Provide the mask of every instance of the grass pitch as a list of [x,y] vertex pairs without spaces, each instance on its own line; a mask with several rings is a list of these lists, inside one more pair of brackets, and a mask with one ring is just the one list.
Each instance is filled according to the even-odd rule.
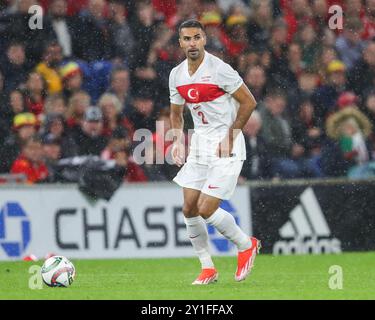
[[[215,284],[204,286],[192,286],[191,283],[198,274],[200,267],[196,258],[167,259],[86,260],[72,260],[76,268],[77,274],[75,281],[69,288],[50,288],[44,285],[41,290],[33,290],[29,288],[29,268],[36,263],[41,266],[43,262],[0,262],[0,299],[121,299],[130,300],[135,299],[144,300],[153,299],[182,300],[189,299],[194,300],[237,299],[241,300],[260,299],[375,299],[375,251],[365,253],[347,253],[339,255],[278,256],[260,255],[256,258],[255,266],[251,274],[245,281],[238,283],[234,281],[234,273],[236,266],[236,257],[214,258],[215,263],[219,273],[219,281]],[[329,282],[331,275],[328,270],[334,265],[342,267],[343,279],[343,288],[335,290],[329,289]]]

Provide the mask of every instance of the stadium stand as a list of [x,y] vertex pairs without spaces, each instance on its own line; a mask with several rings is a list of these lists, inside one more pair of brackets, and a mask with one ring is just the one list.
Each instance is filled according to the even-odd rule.
[[[179,23],[189,18],[199,19],[205,27],[208,38],[207,51],[219,56],[238,70],[258,101],[256,120],[249,123],[246,132],[248,152],[241,179],[348,177],[364,178],[375,176],[375,28],[375,1],[325,0],[231,0],[226,1],[204,0],[133,1],[129,0],[40,0],[1,0],[0,5],[0,171],[2,183],[16,181],[9,173],[26,174],[33,168],[43,167],[43,171],[53,171],[53,163],[65,157],[94,154],[117,161],[127,167],[126,182],[160,181],[173,178],[176,168],[168,163],[154,168],[134,162],[133,153],[139,142],[134,142],[133,134],[136,129],[147,128],[160,141],[155,125],[156,119],[162,119],[168,128],[168,117],[159,116],[167,113],[169,108],[168,76],[171,69],[183,59],[176,32]],[[334,4],[342,5],[345,13],[343,29],[330,30],[328,7]],[[28,22],[32,14],[28,13],[29,7],[38,3],[44,8],[43,29],[30,30]],[[54,180],[44,174],[23,181],[33,183]],[[25,150],[30,149],[30,139],[34,139],[32,155],[25,167]],[[186,127],[191,127],[191,121],[186,121]],[[166,156],[169,149],[162,148]]]

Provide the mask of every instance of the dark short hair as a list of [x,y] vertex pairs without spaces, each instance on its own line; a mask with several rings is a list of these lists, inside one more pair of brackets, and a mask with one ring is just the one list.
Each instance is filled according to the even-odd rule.
[[23,44],[21,41],[15,40],[13,40],[9,42],[7,46],[8,51],[10,47],[15,47],[19,46],[23,48],[24,50],[25,48],[24,42]]
[[181,23],[178,29],[178,33],[180,33],[183,28],[198,28],[204,31],[204,28],[202,24],[197,20],[193,19],[189,19]]
[[129,73],[129,69],[124,66],[117,66],[113,68],[110,73],[110,81],[113,81],[113,78],[115,74],[121,72],[125,72]]
[[49,48],[52,47],[59,46],[61,49],[61,46],[57,40],[49,40],[51,41],[46,41],[43,45],[43,52],[46,53]]

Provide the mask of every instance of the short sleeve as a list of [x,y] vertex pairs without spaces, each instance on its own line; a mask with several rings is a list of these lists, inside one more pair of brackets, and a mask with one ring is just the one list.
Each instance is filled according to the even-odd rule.
[[176,88],[175,75],[175,70],[172,70],[169,77],[169,83],[170,99],[170,103],[173,104],[180,105],[184,105],[185,103],[185,99],[181,96]]
[[243,80],[236,70],[233,69],[229,64],[225,63],[223,63],[218,69],[217,77],[218,85],[226,92],[230,94],[232,94],[243,84]]

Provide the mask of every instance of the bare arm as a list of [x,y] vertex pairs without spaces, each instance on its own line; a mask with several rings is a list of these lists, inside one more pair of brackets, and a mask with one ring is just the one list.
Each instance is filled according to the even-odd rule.
[[239,102],[240,106],[235,120],[232,125],[229,129],[228,133],[224,140],[219,144],[217,154],[220,157],[229,157],[231,154],[233,146],[233,142],[244,126],[247,122],[256,106],[256,101],[248,88],[245,84],[242,84],[241,87],[232,94],[233,98]]
[[176,165],[180,166],[184,163],[185,144],[184,146],[183,131],[184,122],[183,113],[183,109],[184,109],[182,105],[170,104],[170,118],[173,137],[172,157],[176,164]]
[[173,131],[174,141],[182,141],[182,136],[184,123],[183,114],[183,106],[174,104],[170,104],[170,115],[171,127]]
[[233,132],[234,131],[238,133],[244,126],[247,122],[256,106],[256,101],[248,88],[244,83],[240,88],[231,95],[239,102],[240,106],[235,120],[229,131],[229,136],[236,137]]

